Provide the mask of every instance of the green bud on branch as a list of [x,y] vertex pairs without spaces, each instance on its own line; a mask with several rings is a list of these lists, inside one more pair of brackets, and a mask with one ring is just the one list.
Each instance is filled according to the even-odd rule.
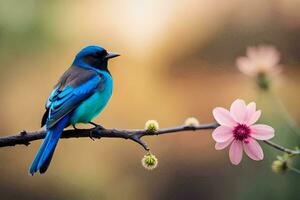
[[158,164],[158,159],[154,156],[156,155],[154,155],[149,152],[142,158],[142,160],[141,161],[144,168],[150,170],[152,170],[156,168]]
[[187,126],[198,126],[200,124],[198,120],[196,120],[198,119],[194,117],[190,117],[186,119],[184,125]]
[[145,130],[153,132],[157,131],[159,129],[159,125],[157,121],[155,120],[148,120],[145,124]]

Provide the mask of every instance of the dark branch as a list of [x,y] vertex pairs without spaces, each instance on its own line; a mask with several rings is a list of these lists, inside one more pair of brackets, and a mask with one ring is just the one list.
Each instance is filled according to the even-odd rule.
[[[143,129],[135,130],[130,130],[108,129],[104,129],[101,127],[97,127],[90,129],[77,129],[65,130],[62,134],[61,138],[79,138],[90,137],[98,139],[106,137],[107,138],[118,138],[129,139],[141,145],[144,149],[148,151],[149,149],[147,145],[141,138],[145,136],[161,135],[164,134],[181,132],[186,131],[193,131],[210,129],[214,129],[220,126],[216,123],[209,124],[203,124],[195,126],[180,126],[160,129],[156,131],[148,131]],[[46,133],[44,129],[40,131],[31,132],[23,131],[16,135],[4,137],[0,137],[0,147],[14,146],[23,144],[24,145],[29,145],[31,141],[39,140],[45,138]],[[295,151],[281,146],[270,141],[263,141],[268,145],[274,148],[289,154],[300,154],[300,151]]]
[[[109,138],[118,138],[129,139],[134,141],[143,146],[144,150],[149,150],[148,145],[140,139],[144,136],[159,135],[163,134],[179,132],[184,131],[193,131],[207,129],[213,129],[219,126],[215,123],[211,124],[207,124],[195,126],[181,126],[170,128],[159,129],[158,131],[153,132],[145,130],[127,130],[109,129],[105,129],[96,127],[92,129],[79,129],[65,130],[62,134],[61,138],[75,138],[90,137],[99,139],[104,137]],[[46,133],[44,129],[40,131],[31,132],[23,131],[16,135],[4,137],[0,138],[0,147],[13,146],[22,144],[25,145],[29,145],[31,141],[39,140],[45,138]]]

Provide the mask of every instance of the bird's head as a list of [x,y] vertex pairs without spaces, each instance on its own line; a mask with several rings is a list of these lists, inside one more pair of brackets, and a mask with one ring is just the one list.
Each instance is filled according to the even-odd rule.
[[92,68],[100,70],[108,71],[107,67],[109,58],[110,59],[119,56],[119,54],[108,52],[103,48],[99,46],[88,46],[84,48],[77,54],[73,63],[73,65],[75,65],[79,67],[89,68],[91,69]]

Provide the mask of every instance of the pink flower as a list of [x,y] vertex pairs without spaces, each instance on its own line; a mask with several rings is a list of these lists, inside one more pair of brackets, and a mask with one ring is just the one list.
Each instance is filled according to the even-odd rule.
[[271,46],[261,45],[262,46],[254,47],[248,47],[247,50],[246,56],[237,58],[236,63],[239,70],[243,73],[247,75],[254,76],[256,76],[260,74],[268,74],[272,75],[277,74],[281,71],[281,66],[279,65],[280,57],[281,57],[279,52],[275,47]]
[[247,105],[245,104],[244,100],[236,99],[232,104],[229,112],[227,109],[220,107],[214,108],[213,113],[215,120],[221,125],[213,131],[212,136],[216,142],[215,146],[216,150],[221,150],[225,148],[230,145],[229,154],[230,161],[235,165],[238,165],[242,159],[243,149],[250,158],[254,160],[263,160],[263,151],[259,144],[256,140],[268,140],[274,137],[274,129],[268,125],[260,124],[253,125],[259,118],[261,114],[260,110],[256,111],[256,103],[252,102]]

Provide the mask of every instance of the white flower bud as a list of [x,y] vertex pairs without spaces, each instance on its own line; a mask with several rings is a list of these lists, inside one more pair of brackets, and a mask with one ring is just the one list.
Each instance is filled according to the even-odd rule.
[[184,125],[187,126],[198,126],[199,124],[199,120],[198,122],[197,118],[193,117],[190,117],[186,119]]
[[158,164],[158,159],[154,156],[156,155],[154,155],[149,152],[150,153],[148,153],[143,157],[141,161],[144,168],[150,170],[152,170],[156,168]]
[[159,125],[157,121],[155,120],[148,120],[145,124],[145,130],[147,130],[153,132],[157,131],[159,129]]

